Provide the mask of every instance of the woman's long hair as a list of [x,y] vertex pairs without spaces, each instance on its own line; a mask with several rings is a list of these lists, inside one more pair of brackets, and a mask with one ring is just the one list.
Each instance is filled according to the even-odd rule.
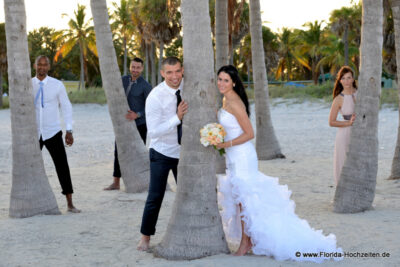
[[357,86],[354,77],[354,73],[352,69],[348,66],[343,66],[339,71],[334,85],[333,92],[333,99],[337,96],[343,91],[343,87],[340,81],[343,76],[348,73],[351,73],[354,80],[353,82],[353,86],[356,90],[357,88]]
[[239,76],[238,71],[233,65],[225,65],[227,66],[223,66],[217,71],[218,76],[221,72],[227,73],[230,77],[231,78],[234,85],[233,90],[238,94],[245,106],[247,115],[250,117],[249,104],[247,95],[245,91],[245,89],[241,80]]

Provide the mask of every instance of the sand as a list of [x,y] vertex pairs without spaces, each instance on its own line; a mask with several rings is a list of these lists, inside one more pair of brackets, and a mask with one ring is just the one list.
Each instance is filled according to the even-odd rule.
[[[224,254],[191,261],[169,261],[154,257],[152,253],[140,252],[135,249],[140,236],[139,231],[146,193],[128,194],[122,191],[102,191],[103,187],[111,183],[113,162],[114,136],[108,112],[107,106],[93,104],[73,105],[74,115],[74,130],[75,144],[67,150],[75,193],[73,194],[75,205],[84,211],[80,214],[66,213],[66,202],[61,190],[52,161],[47,151],[43,152],[46,172],[63,215],[57,216],[36,216],[24,219],[12,219],[8,217],[9,200],[11,187],[11,130],[9,110],[0,110],[0,266],[191,266],[296,266],[313,265],[313,263],[279,262],[271,258],[251,255],[242,257],[236,257]],[[323,230],[325,234],[335,233],[339,245],[347,253],[380,253],[381,257],[349,257],[340,262],[328,261],[325,265],[352,266],[360,264],[364,266],[400,266],[400,241],[399,237],[400,207],[400,181],[387,181],[390,172],[398,126],[398,111],[384,107],[380,112],[379,133],[379,166],[375,199],[372,210],[355,214],[337,214],[332,212],[332,201],[335,191],[332,170],[332,163],[335,129],[328,126],[329,105],[318,102],[307,102],[300,104],[288,101],[275,100],[271,112],[276,133],[286,159],[267,161],[260,161],[260,170],[269,175],[280,177],[280,184],[287,184],[293,193],[292,198],[296,203],[296,212],[302,218],[307,219],[312,227]],[[167,191],[157,226],[157,232],[152,241],[153,245],[159,243],[165,233],[175,194],[173,191]],[[390,253],[389,257],[382,257],[383,253]]]

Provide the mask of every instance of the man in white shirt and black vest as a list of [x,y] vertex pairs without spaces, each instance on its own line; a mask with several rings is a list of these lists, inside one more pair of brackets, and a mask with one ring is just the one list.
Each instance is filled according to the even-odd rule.
[[41,150],[45,146],[52,157],[61,186],[62,192],[66,197],[69,212],[78,213],[81,211],[74,207],[72,200],[73,190],[67,158],[64,145],[62,138],[62,134],[61,125],[59,117],[59,107],[61,108],[66,128],[65,143],[69,146],[73,145],[72,122],[72,106],[68,98],[65,87],[62,82],[47,75],[50,68],[50,62],[47,56],[38,56],[35,61],[34,67],[36,71],[36,77],[32,78],[33,93],[36,116],[39,142]]
[[180,142],[182,134],[182,120],[188,109],[187,103],[182,100],[180,93],[183,86],[183,67],[181,61],[175,57],[169,57],[163,60],[161,68],[161,74],[165,81],[161,83],[150,92],[145,105],[147,129],[150,140],[150,182],[148,194],[142,218],[141,231],[142,236],[137,248],[143,251],[148,250],[150,241],[150,236],[155,234],[157,219],[166,188],[168,175],[171,169],[177,181],[177,166],[179,161],[180,149]]

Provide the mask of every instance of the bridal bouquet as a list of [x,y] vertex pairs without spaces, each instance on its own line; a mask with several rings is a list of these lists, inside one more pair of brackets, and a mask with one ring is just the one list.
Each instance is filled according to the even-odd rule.
[[[200,130],[200,143],[204,146],[206,147],[210,145],[213,145],[214,149],[217,149],[215,145],[222,143],[224,140],[225,135],[226,137],[226,133],[222,125],[221,125],[217,123],[210,123],[206,125]],[[221,156],[225,153],[225,149],[218,149]]]

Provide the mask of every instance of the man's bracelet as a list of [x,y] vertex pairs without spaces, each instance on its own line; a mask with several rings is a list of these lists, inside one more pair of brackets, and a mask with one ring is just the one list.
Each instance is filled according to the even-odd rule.
[[230,147],[232,147],[232,140],[230,140]]
[[73,131],[71,130],[66,130],[67,133],[73,134]]

